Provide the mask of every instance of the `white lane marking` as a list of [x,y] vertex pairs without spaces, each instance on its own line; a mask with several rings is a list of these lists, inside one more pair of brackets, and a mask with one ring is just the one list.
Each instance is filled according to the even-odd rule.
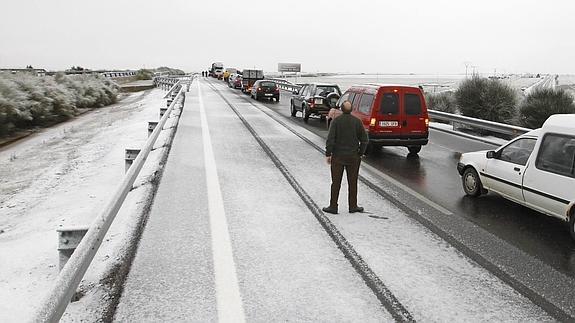
[[216,296],[219,322],[245,322],[245,317],[236,271],[226,216],[223,203],[215,159],[212,146],[206,114],[201,91],[200,82],[197,82],[204,153],[204,157],[207,187],[213,257],[215,277]]
[[361,167],[368,170],[377,176],[381,177],[385,180],[392,183],[393,185],[398,187],[409,194],[418,199],[424,203],[447,215],[453,215],[453,213],[447,209],[438,204],[434,202],[402,183],[388,175],[378,170],[372,166],[365,163],[362,163]]

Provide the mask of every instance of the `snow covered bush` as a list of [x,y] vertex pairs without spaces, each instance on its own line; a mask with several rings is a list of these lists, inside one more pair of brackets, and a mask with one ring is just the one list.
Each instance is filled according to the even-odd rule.
[[62,74],[51,76],[39,77],[24,73],[18,74],[0,73],[0,135],[5,135],[19,129],[48,125],[65,120],[77,114],[79,109],[84,109],[101,107],[115,102],[117,98],[118,88],[116,84],[102,77],[89,75],[69,76]]
[[490,79],[474,76],[473,78],[463,81],[455,93],[455,97],[459,110],[463,115],[497,122],[508,123],[512,121],[515,117],[516,113],[517,95],[514,89],[496,79]]
[[426,94],[426,101],[429,109],[444,112],[451,113],[455,113],[457,110],[457,108],[454,96],[452,92],[442,92],[437,94],[431,93]]
[[520,120],[522,125],[529,128],[540,128],[550,115],[557,114],[575,113],[575,107],[574,98],[569,93],[562,89],[551,89],[546,88],[542,89],[538,89],[527,95],[520,108]]
[[137,80],[150,80],[152,79],[154,75],[152,71],[147,69],[141,69],[136,72],[135,76]]

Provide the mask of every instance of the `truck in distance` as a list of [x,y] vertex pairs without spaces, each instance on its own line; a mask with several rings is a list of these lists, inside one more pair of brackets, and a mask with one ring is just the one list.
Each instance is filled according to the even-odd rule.
[[255,82],[259,80],[263,80],[264,79],[264,75],[263,70],[249,69],[244,69],[242,73],[242,92],[247,93],[251,93],[251,90]]

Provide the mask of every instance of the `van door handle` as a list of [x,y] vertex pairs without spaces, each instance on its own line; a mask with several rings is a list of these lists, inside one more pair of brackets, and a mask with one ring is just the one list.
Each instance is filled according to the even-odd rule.
[[518,167],[514,167],[514,171],[520,172],[520,168]]
[[407,121],[403,121],[403,122],[402,126],[405,127],[407,126]]

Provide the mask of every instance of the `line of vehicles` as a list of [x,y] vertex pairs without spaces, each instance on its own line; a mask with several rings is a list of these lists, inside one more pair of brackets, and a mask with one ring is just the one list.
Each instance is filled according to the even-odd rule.
[[[575,114],[564,114],[551,116],[542,127],[514,139],[496,150],[465,153],[461,155],[457,170],[461,176],[463,189],[466,195],[476,197],[491,191],[505,198],[550,216],[558,218],[567,223],[571,237],[575,240]],[[374,152],[384,146],[405,146],[411,154],[418,154],[429,139],[429,116],[422,88],[413,86],[370,84],[352,86],[344,92],[336,84],[314,83],[306,83],[292,93],[290,100],[290,115],[295,118],[299,113],[304,122],[308,123],[312,115],[329,126],[331,121],[341,115],[340,105],[346,100],[352,103],[352,114],[361,120],[369,136],[369,151]],[[262,70],[244,70],[241,74],[237,71],[230,72],[227,82],[230,87],[240,89],[256,100],[266,98],[280,100],[280,89],[274,80],[265,80]]]

